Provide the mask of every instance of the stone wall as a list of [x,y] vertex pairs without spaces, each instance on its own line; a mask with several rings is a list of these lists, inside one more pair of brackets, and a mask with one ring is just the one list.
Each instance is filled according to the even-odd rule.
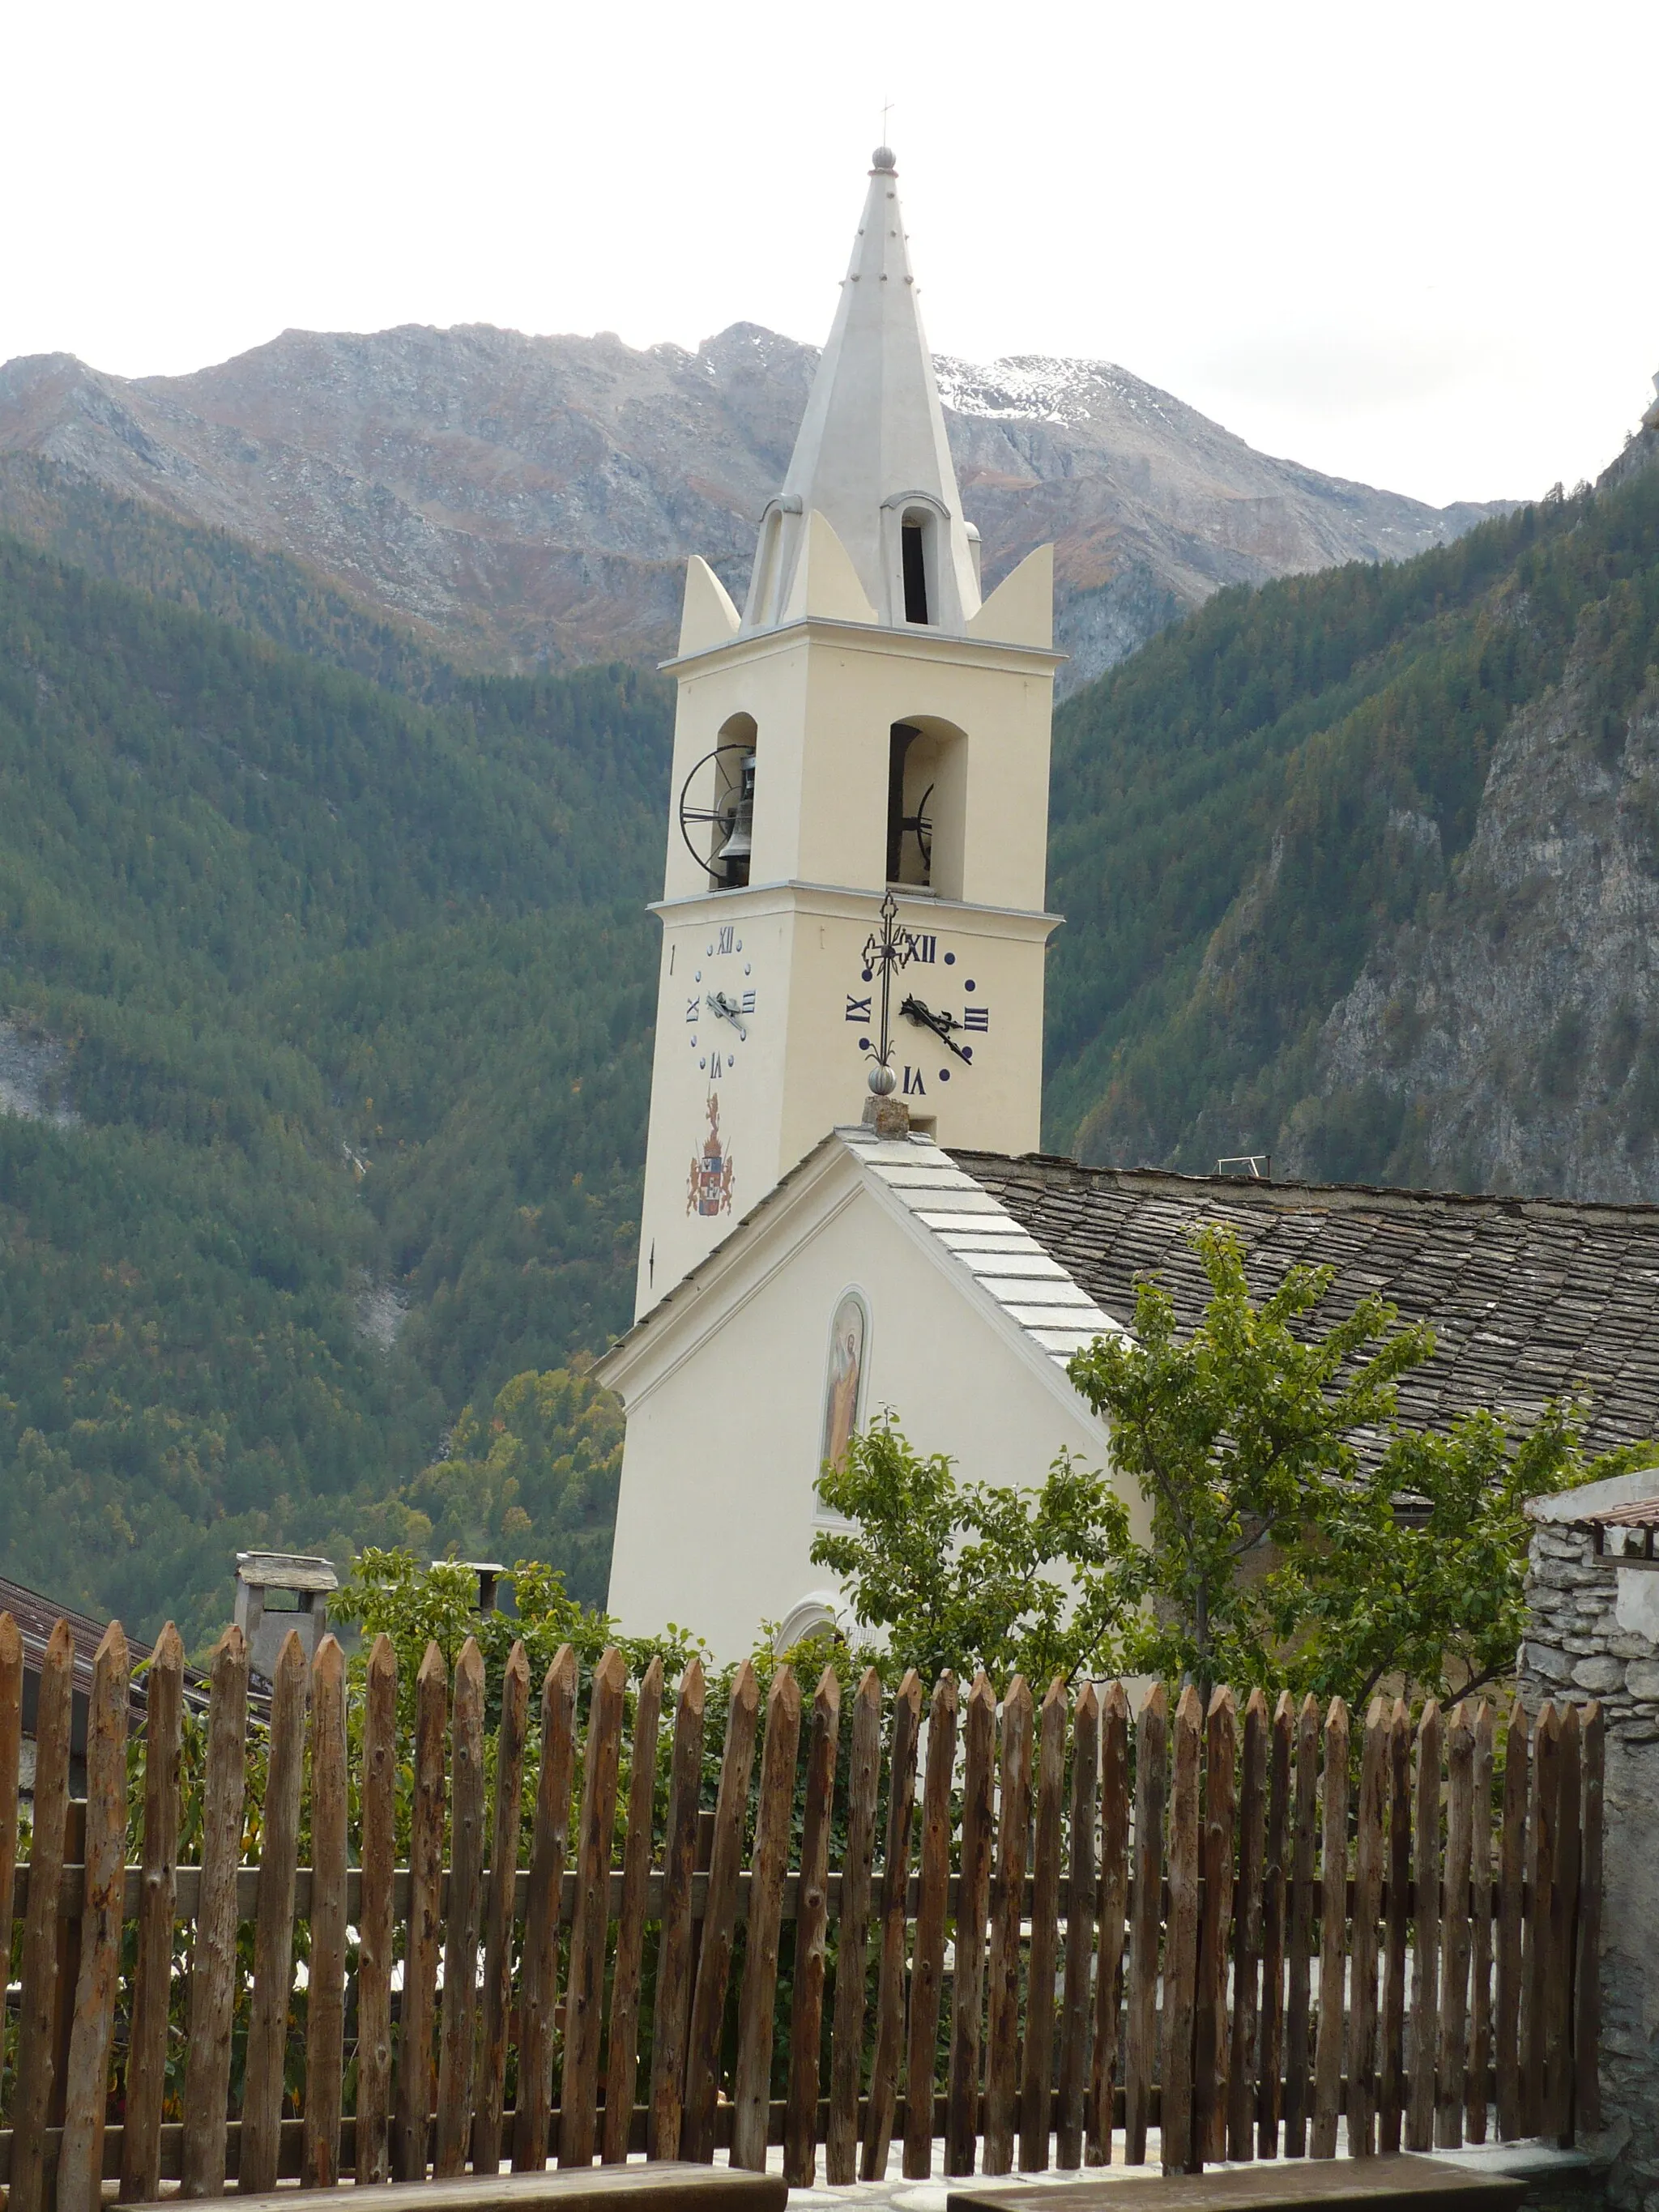
[[1589,2146],[1611,2158],[1610,2195],[1619,2206],[1659,2212],[1659,1571],[1624,1566],[1595,1555],[1592,1516],[1659,1496],[1659,1469],[1530,1502],[1533,1529],[1527,1587],[1528,1624],[1521,1672],[1522,1698],[1533,1714],[1545,1700],[1601,1703],[1607,1721],[1601,2075],[1604,2135]]

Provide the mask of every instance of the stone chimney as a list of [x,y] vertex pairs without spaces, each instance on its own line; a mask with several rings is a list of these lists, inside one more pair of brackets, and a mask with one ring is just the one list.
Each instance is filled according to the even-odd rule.
[[329,1560],[318,1557],[258,1552],[239,1553],[234,1620],[246,1638],[251,1670],[268,1681],[273,1680],[277,1656],[290,1629],[299,1634],[308,1663],[327,1628],[327,1598],[338,1586],[338,1576]]

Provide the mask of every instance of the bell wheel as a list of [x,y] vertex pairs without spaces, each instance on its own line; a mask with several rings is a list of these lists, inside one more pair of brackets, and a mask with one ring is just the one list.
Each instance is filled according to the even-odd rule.
[[709,765],[728,757],[746,757],[754,750],[752,744],[727,744],[714,747],[695,763],[683,781],[676,810],[683,839],[695,862],[718,884],[725,880],[710,852],[700,852],[691,833],[694,827],[705,828],[711,825],[729,836],[735,821],[742,789],[740,779],[714,806],[692,805],[690,794],[696,777]]

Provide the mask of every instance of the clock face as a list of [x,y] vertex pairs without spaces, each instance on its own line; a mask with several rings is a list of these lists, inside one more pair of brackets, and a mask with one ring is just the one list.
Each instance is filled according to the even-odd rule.
[[[971,970],[971,947],[931,931],[902,926],[895,933],[901,951],[894,964],[889,992],[891,1059],[903,1098],[927,1099],[973,1076],[975,1050],[982,1051],[990,1030],[991,1012],[980,981]],[[844,1028],[866,1063],[880,1050],[880,967],[861,954],[854,979],[845,993]]]
[[738,923],[717,924],[710,936],[677,947],[686,953],[689,975],[681,968],[684,1024],[689,1048],[711,1085],[738,1070],[742,1062],[757,1009],[757,993]]

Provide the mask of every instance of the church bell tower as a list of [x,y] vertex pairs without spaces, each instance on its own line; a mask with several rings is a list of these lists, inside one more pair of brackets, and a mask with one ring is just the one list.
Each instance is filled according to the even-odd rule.
[[[977,532],[963,516],[903,232],[893,154],[877,149],[850,264],[783,485],[762,517],[752,577],[741,612],[703,560],[690,561],[674,675],[678,690],[664,897],[653,907],[664,931],[635,1314],[654,1306],[834,1125],[858,1122],[872,1094],[888,1093],[939,1144],[1018,1153],[1039,1145],[1045,944],[1058,919],[1044,911],[1052,683],[1052,547],[1039,547],[981,600]],[[891,892],[889,1051],[881,1068],[881,908]]]

